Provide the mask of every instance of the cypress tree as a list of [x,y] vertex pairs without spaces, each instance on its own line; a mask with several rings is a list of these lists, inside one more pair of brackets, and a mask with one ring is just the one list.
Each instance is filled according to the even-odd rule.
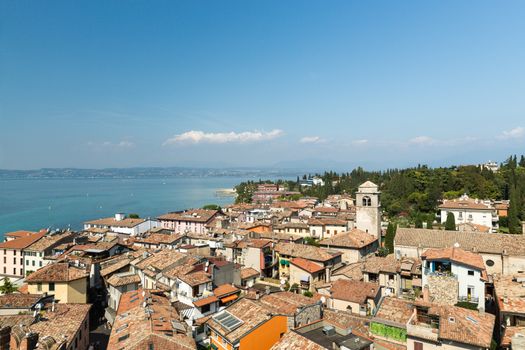
[[420,217],[418,216],[415,221],[415,228],[423,228],[423,223]]
[[521,233],[521,225],[519,217],[520,209],[520,197],[518,191],[515,187],[511,187],[510,196],[510,201],[508,213],[508,221],[509,233],[514,234]]
[[394,252],[394,241],[396,230],[394,224],[390,222],[388,225],[385,237],[385,247],[388,251],[389,254]]
[[456,229],[455,218],[453,213],[449,212],[447,215],[447,218],[445,224],[445,230],[450,230],[455,231]]

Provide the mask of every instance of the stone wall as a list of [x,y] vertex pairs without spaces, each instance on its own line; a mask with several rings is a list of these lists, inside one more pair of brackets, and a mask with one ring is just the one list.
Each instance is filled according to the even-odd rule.
[[428,288],[430,299],[430,301],[437,303],[437,304],[454,305],[458,302],[458,289],[459,284],[456,278],[452,276],[428,276],[427,281]]
[[295,325],[289,324],[290,329],[308,324],[321,319],[321,303],[309,306],[308,306],[298,311],[295,316]]

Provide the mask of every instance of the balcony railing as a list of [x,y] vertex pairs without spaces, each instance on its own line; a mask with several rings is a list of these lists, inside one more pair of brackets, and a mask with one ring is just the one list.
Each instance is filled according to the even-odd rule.
[[457,275],[454,274],[450,271],[432,271],[428,268],[425,268],[424,271],[425,275],[430,276],[438,276],[449,277],[453,277],[457,279]]
[[460,296],[459,298],[458,296],[458,301],[463,302],[469,302],[475,304],[477,304],[479,302],[479,298],[478,297]]

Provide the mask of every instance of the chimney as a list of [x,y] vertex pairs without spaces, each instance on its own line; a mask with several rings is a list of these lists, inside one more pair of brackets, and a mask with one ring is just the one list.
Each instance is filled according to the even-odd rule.
[[0,350],[9,350],[10,346],[9,346],[11,335],[11,327],[7,326],[6,327],[0,328]]
[[428,286],[425,286],[423,289],[423,300],[427,302],[431,301],[430,300],[429,290]]
[[125,214],[123,213],[116,213],[115,215],[115,219],[116,221],[120,221],[124,219],[125,219]]
[[38,342],[38,333],[34,333],[30,332],[26,333],[25,337],[22,339],[19,345],[19,350],[35,350]]
[[326,266],[325,271],[325,278],[327,283],[330,282],[331,278],[331,270],[332,266],[330,265],[331,266]]
[[255,300],[259,300],[260,296],[260,291],[258,290],[256,290],[255,295]]

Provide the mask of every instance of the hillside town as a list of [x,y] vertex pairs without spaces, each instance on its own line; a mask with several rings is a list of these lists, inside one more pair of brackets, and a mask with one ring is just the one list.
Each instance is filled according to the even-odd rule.
[[[5,233],[5,241],[0,244],[0,291],[0,349],[72,349],[209,349],[220,350],[285,349],[391,350],[454,349],[525,349],[525,240],[524,236],[497,233],[498,218],[507,216],[508,202],[471,198],[466,195],[439,203],[435,223],[438,228],[396,227],[391,248],[387,232],[394,226],[385,221],[381,205],[381,192],[378,185],[366,180],[354,194],[331,195],[324,199],[300,196],[276,184],[259,183],[252,203],[237,203],[230,206],[169,212],[152,219],[118,213],[113,216],[86,221],[79,232],[64,230],[17,231]],[[310,186],[319,181],[314,178],[303,181],[303,185]],[[281,200],[294,194],[297,200]]]

